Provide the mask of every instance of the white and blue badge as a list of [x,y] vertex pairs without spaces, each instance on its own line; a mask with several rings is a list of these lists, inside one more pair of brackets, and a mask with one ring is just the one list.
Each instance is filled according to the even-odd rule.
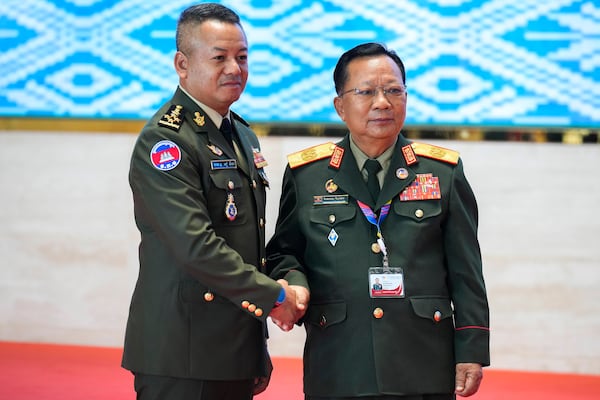
[[178,146],[173,142],[169,140],[162,140],[154,145],[150,153],[151,161],[155,168],[164,171],[172,170],[181,162],[181,152]]

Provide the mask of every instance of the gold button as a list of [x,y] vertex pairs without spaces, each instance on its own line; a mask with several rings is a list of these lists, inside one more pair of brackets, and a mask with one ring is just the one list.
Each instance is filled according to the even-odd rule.
[[262,267],[266,267],[266,260],[265,258],[261,258],[261,265]]
[[247,308],[248,308],[250,304],[249,301],[244,300],[241,304],[242,308],[246,309]]
[[422,218],[424,214],[423,210],[421,209],[417,209],[415,212],[415,216],[418,218]]
[[330,214],[332,215],[329,215],[328,219],[329,223],[333,224],[335,222],[336,218],[334,214]]
[[371,246],[371,249],[373,253],[380,253],[381,251],[381,249],[378,243],[374,242]]
[[206,292],[204,295],[204,297],[205,301],[210,302],[214,299],[214,294],[210,292]]
[[257,308],[255,304],[249,304],[248,308],[247,308],[249,312],[255,312],[255,311]]
[[379,308],[375,308],[374,312],[373,310],[373,315],[376,319],[380,319],[382,318],[384,313],[382,309],[378,307]]
[[257,185],[257,183],[253,178],[252,183],[252,188],[255,189],[256,189]]
[[263,310],[261,308],[257,308],[254,312],[254,313],[257,317],[261,317],[263,314]]
[[265,222],[263,218],[260,218],[259,221],[259,225],[262,229],[265,225]]
[[235,186],[234,182],[230,180],[228,183],[228,187],[231,191],[232,190],[236,187]]
[[439,311],[435,311],[434,315],[434,319],[437,323],[438,322],[442,319],[442,313],[438,310]]

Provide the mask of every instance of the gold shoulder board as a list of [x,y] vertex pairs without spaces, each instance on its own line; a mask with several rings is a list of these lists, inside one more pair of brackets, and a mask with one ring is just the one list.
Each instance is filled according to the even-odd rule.
[[335,147],[335,144],[331,142],[326,143],[310,147],[306,149],[288,155],[288,162],[291,168],[295,168],[309,163],[318,160],[331,156]]
[[422,143],[413,142],[411,145],[415,153],[415,154],[426,157],[446,162],[452,164],[457,164],[459,159],[459,153],[453,150],[448,149],[428,144]]

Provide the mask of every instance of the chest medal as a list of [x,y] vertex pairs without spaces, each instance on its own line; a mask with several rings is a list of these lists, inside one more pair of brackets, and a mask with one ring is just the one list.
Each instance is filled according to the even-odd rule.
[[234,221],[236,218],[238,212],[237,208],[235,204],[234,197],[232,193],[228,193],[225,208],[225,214],[226,218],[230,221]]

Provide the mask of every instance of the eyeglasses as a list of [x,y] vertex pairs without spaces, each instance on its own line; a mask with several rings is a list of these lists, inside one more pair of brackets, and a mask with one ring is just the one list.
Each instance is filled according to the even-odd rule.
[[380,89],[382,90],[383,94],[386,98],[391,99],[400,98],[404,96],[407,90],[405,86],[395,86],[391,87],[387,87],[365,88],[356,88],[350,89],[339,94],[338,96],[341,97],[349,93],[352,93],[360,99],[369,100],[376,96]]

